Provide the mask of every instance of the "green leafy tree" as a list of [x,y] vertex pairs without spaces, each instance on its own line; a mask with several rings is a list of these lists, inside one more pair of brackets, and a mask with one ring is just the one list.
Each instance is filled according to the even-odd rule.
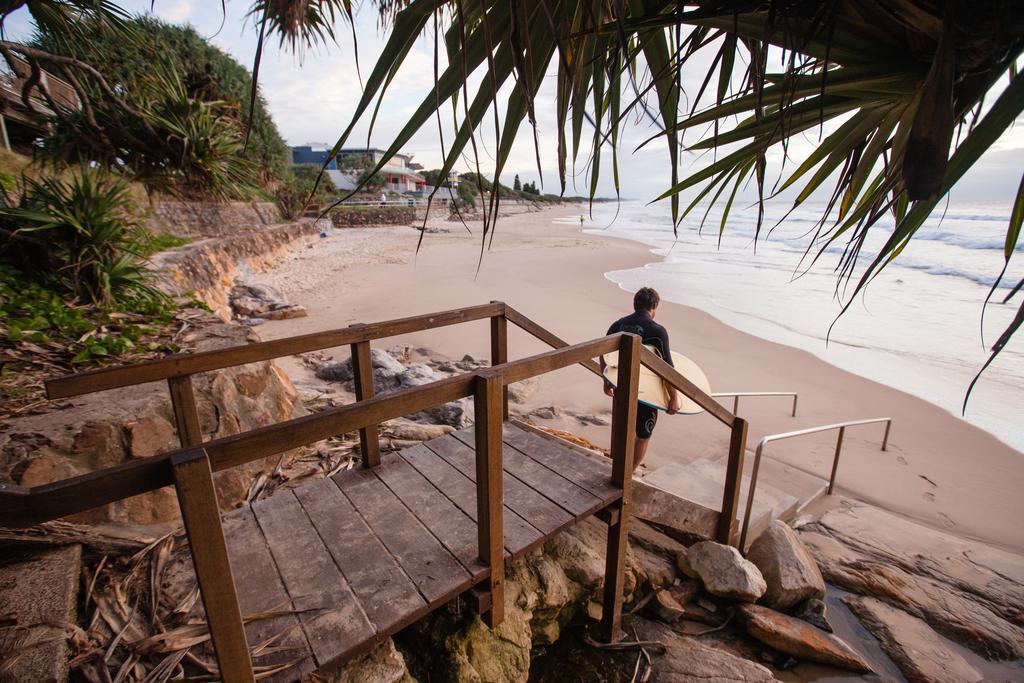
[[[187,97],[200,102],[217,103],[220,115],[232,120],[242,136],[251,120],[252,127],[243,155],[261,173],[264,183],[283,173],[290,152],[268,112],[264,99],[257,93],[250,118],[250,100],[253,84],[248,70],[234,59],[210,43],[190,27],[173,25],[153,18],[138,17],[119,24],[106,21],[82,21],[71,31],[41,25],[31,44],[35,48],[88,64],[105,75],[111,88],[132,100],[153,97],[151,86],[154,64],[177,73]],[[93,80],[76,79],[92,103],[108,112],[115,108],[101,86]],[[83,134],[96,133],[78,125],[75,130]],[[64,69],[51,63],[49,68],[60,74]],[[116,140],[111,143],[125,145],[127,141]]]
[[513,189],[518,192],[522,192],[523,188],[518,174],[516,174],[514,178]]
[[313,165],[304,164],[287,167],[274,194],[285,218],[295,218],[301,215],[303,211],[311,201],[322,205],[332,200],[338,189],[327,174],[320,175],[320,167]]

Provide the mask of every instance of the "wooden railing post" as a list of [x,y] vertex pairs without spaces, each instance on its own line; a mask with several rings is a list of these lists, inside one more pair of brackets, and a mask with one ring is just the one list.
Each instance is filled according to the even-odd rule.
[[722,508],[717,531],[717,541],[724,544],[732,544],[736,533],[737,523],[737,511],[739,506],[740,492],[742,484],[747,432],[747,421],[736,416],[732,426],[730,446],[724,488]]
[[223,532],[209,458],[205,450],[196,449],[175,453],[170,460],[178,499],[210,632],[219,665],[221,678],[228,682],[254,681],[248,646]]
[[490,568],[489,589],[491,595],[490,608],[482,617],[489,627],[494,627],[502,622],[504,615],[504,571],[502,435],[503,423],[501,407],[503,381],[500,373],[485,370],[476,378],[475,395],[475,429],[478,543],[480,559]]
[[625,557],[628,539],[627,535],[630,506],[635,437],[638,383],[639,379],[640,339],[633,335],[623,335],[620,345],[617,381],[614,395],[611,446],[612,468],[612,485],[622,487],[622,497],[616,506],[618,514],[612,516],[612,522],[608,528],[602,621],[602,635],[609,643],[618,641],[621,636],[621,618],[625,568]]
[[202,434],[190,375],[168,377],[168,386],[180,444],[182,448],[200,445],[202,441]]
[[[503,313],[490,318],[491,338],[491,365],[492,367],[508,362],[507,319]],[[502,385],[502,417],[506,421],[509,417],[508,406],[508,387]],[[493,301],[490,303],[502,303]]]
[[[351,348],[355,393],[357,402],[369,399],[374,396],[374,377],[371,358],[369,341],[361,341],[352,344]],[[380,462],[380,451],[378,429],[377,425],[370,425],[359,429],[360,444],[364,467],[369,468],[376,467]]]

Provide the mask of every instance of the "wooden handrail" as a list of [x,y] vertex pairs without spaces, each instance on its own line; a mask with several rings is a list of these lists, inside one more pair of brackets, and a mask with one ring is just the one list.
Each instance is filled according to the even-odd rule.
[[[598,356],[618,349],[620,333],[496,366],[447,378],[428,384],[374,397],[358,403],[342,406],[204,443],[214,473],[341,433],[347,432],[473,395],[475,378],[484,370],[499,372],[504,385],[579,363],[581,359]],[[175,451],[152,456],[61,481],[29,488],[0,484],[0,525],[17,527],[35,524],[83,511],[173,484],[173,478],[169,463]]]
[[63,398],[194,374],[301,353],[336,347],[502,315],[506,306],[500,302],[487,304],[369,324],[358,324],[343,328],[318,332],[275,340],[188,354],[181,354],[130,365],[99,369],[50,379],[44,382],[49,399]]

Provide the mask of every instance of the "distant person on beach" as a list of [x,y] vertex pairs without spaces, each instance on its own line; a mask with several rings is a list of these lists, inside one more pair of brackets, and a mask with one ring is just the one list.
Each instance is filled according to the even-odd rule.
[[[643,287],[637,291],[634,297],[634,312],[612,323],[607,332],[608,335],[623,332],[635,334],[641,338],[641,343],[653,347],[664,361],[672,365],[668,334],[665,328],[654,321],[661,296],[653,288]],[[633,465],[634,469],[638,468],[643,460],[658,417],[658,410],[638,402],[636,424],[636,436]],[[668,414],[674,414],[679,410],[681,403],[677,390],[670,385],[666,384],[669,394]],[[614,396],[614,386],[605,380],[604,391],[609,397]]]
[[579,218],[580,225],[580,229],[582,232],[584,225],[585,219],[583,215],[580,215]]

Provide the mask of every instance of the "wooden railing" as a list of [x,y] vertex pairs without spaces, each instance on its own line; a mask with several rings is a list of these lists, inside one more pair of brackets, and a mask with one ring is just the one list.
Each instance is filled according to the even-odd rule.
[[[478,553],[488,567],[488,624],[498,624],[503,617],[502,424],[507,414],[507,385],[579,363],[600,375],[595,358],[616,350],[620,355],[611,434],[612,482],[622,493],[608,511],[609,529],[602,629],[609,641],[619,640],[636,413],[639,367],[642,362],[731,429],[730,451],[718,536],[724,542],[733,541],[747,425],[644,347],[636,336],[619,334],[570,345],[505,304],[496,301],[485,305],[192,354],[53,379],[46,383],[49,397],[58,398],[155,381],[167,381],[182,448],[62,481],[29,488],[0,484],[0,526],[28,526],[66,516],[171,485],[175,485],[216,652],[225,680],[254,680],[213,484],[212,474],[338,434],[359,430],[364,467],[379,464],[378,423],[473,395],[476,417]],[[352,352],[357,402],[216,440],[202,442],[191,379],[197,373],[347,344]],[[492,366],[383,396],[374,396],[369,344],[371,340],[486,318],[490,319]],[[507,361],[507,325],[508,320],[555,349],[515,361]]]

